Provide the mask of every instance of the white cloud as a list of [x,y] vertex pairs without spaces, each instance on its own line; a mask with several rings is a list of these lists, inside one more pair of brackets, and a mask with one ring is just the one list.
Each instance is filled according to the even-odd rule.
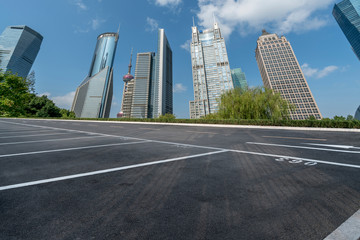
[[159,25],[158,21],[149,17],[148,16],[146,21],[147,21],[146,31],[148,31],[152,32],[158,30],[159,26]]
[[72,105],[74,99],[75,93],[75,91],[71,92],[70,92],[63,96],[59,96],[51,97],[50,99],[54,101],[55,105],[61,108],[70,109]]
[[106,22],[106,20],[97,18],[93,19],[90,21],[90,24],[93,30],[97,30],[100,26],[101,24]]
[[281,34],[298,31],[305,31],[317,29],[327,24],[328,16],[314,16],[315,12],[324,9],[333,4],[335,0],[303,0],[299,1],[289,0],[228,0],[197,0],[200,10],[197,15],[199,21],[199,25],[208,28],[213,27],[213,16],[214,14],[220,25],[224,37],[228,37],[233,31],[237,30],[244,35],[251,33],[260,32],[261,29],[265,28],[269,31]]
[[331,73],[339,69],[339,67],[337,66],[332,65],[322,68],[324,69],[311,68],[308,63],[304,63],[301,67],[303,72],[306,77],[314,77],[318,79],[328,76]]
[[181,0],[155,0],[155,4],[159,6],[163,6],[161,7],[165,6],[172,7],[177,6],[183,1]]
[[83,0],[74,0],[73,3],[75,5],[80,9],[83,10],[87,10],[88,8],[83,2]]
[[180,83],[176,83],[178,84],[175,84],[173,91],[174,93],[178,93],[185,92],[187,89],[187,87]]
[[190,45],[192,40],[190,39],[188,40],[184,43],[181,45],[179,46],[182,48],[189,52],[190,52]]

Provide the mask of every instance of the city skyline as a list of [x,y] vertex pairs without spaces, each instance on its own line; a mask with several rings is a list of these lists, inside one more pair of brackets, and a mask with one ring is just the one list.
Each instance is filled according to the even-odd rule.
[[[157,38],[155,33],[158,28],[164,28],[171,42],[173,54],[173,66],[174,114],[180,118],[189,118],[189,101],[193,99],[193,92],[191,66],[191,58],[188,45],[191,34],[192,18],[195,17],[195,23],[202,30],[209,28],[213,23],[213,14],[216,17],[225,39],[231,69],[241,67],[250,87],[263,85],[254,55],[256,40],[262,28],[280,35],[284,34],[291,43],[306,78],[323,117],[332,117],[336,115],[354,115],[360,101],[358,93],[360,82],[358,78],[360,74],[359,61],[352,51],[347,40],[332,15],[332,7],[340,1],[322,0],[315,2],[307,0],[300,3],[293,3],[276,10],[277,3],[272,0],[256,5],[250,4],[256,12],[244,13],[247,8],[242,1],[235,2],[229,1],[227,5],[220,1],[196,1],[192,2],[178,1],[171,3],[167,1],[145,1],[121,3],[109,0],[97,1],[70,1],[51,3],[41,0],[31,3],[16,0],[3,2],[3,6],[8,9],[17,9],[16,13],[5,12],[0,18],[0,29],[4,30],[7,26],[25,24],[41,33],[45,37],[33,69],[36,74],[36,90],[38,94],[46,94],[61,107],[70,108],[74,92],[79,82],[87,73],[91,57],[94,38],[101,33],[115,30],[121,23],[119,44],[114,65],[114,96],[110,117],[116,117],[116,113],[120,112],[123,86],[122,76],[126,73],[131,48],[134,48],[134,53],[153,51]],[[140,18],[133,18],[134,10],[142,14]],[[68,16],[62,21],[58,21],[58,16]],[[296,14],[306,10],[306,15]],[[128,9],[120,14],[121,9]],[[227,10],[231,10],[228,14],[224,14]],[[342,101],[335,101],[338,97]]]

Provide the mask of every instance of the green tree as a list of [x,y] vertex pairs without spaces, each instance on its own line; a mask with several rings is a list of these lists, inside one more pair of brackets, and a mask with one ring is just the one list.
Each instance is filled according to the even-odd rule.
[[[221,95],[219,102],[219,111],[215,114],[218,118],[225,119],[270,119],[274,120],[289,119],[290,110],[291,111],[295,110],[295,106],[289,103],[280,96],[280,93],[276,93],[269,89],[257,87],[258,88],[252,88],[246,89],[236,88],[228,91]],[[215,118],[212,115],[211,118]]]
[[338,115],[334,116],[333,120],[334,119],[336,121],[344,121],[347,119],[343,116],[336,116]]
[[176,116],[172,114],[167,113],[163,115],[161,115],[157,118],[160,120],[169,121],[176,119]]
[[32,116],[41,117],[62,117],[62,115],[60,112],[60,108],[59,108],[54,104],[52,100],[48,99],[48,97],[44,95],[40,97],[35,95],[33,93],[30,101],[28,105],[28,115]]
[[60,109],[60,113],[62,116],[62,118],[76,118],[76,117],[75,113],[66,109]]
[[350,115],[348,115],[346,119],[346,120],[351,121],[355,120],[354,116]]
[[23,116],[26,114],[26,105],[29,100],[31,96],[29,88],[31,84],[28,79],[20,77],[16,75],[11,74],[8,72],[6,73],[0,73],[0,116],[14,117]]

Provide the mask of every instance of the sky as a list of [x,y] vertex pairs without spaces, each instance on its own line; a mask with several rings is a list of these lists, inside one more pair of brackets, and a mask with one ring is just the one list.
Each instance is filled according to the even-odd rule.
[[290,42],[323,117],[328,117],[353,115],[360,103],[360,63],[332,15],[333,5],[341,0],[180,0],[134,0],[130,1],[118,0],[0,0],[2,12],[0,16],[0,31],[11,25],[27,25],[44,36],[41,48],[33,66],[36,78],[35,90],[39,95],[46,94],[60,107],[70,109],[76,89],[88,73],[96,44],[97,36],[105,32],[116,32],[120,25],[119,38],[114,65],[114,93],[110,117],[115,117],[121,109],[123,86],[122,76],[127,73],[131,49],[134,49],[133,67],[132,71],[133,75],[135,71],[136,54],[142,52],[157,52],[157,28],[164,28],[173,52],[173,86],[174,114],[179,118],[189,118],[189,103],[194,97],[190,54],[189,47],[193,22],[201,29],[211,28],[214,22],[214,15],[225,39],[231,69],[241,67],[245,73],[249,86],[262,86],[263,84],[255,58],[256,41],[261,34],[262,29],[285,36]]

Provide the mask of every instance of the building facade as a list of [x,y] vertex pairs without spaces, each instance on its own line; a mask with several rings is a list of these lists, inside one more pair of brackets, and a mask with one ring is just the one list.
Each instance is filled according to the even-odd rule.
[[189,104],[193,106],[192,111],[190,108],[190,117],[195,118],[203,117],[209,114],[214,113],[218,110],[218,104],[217,99],[226,91],[234,88],[224,39],[221,35],[220,29],[217,23],[215,23],[213,28],[201,31],[195,26],[192,27],[192,41],[190,45],[191,52],[192,68],[194,95],[194,102]]
[[152,118],[154,114],[154,109],[152,95],[153,97],[152,91],[155,78],[155,52],[148,52],[146,53],[138,53],[137,57],[133,90],[133,96],[131,108],[131,117],[136,118]]
[[158,44],[156,57],[155,78],[151,93],[152,94],[151,99],[152,103],[151,104],[153,108],[151,116],[152,118],[156,118],[162,115],[169,114],[173,114],[173,91],[172,56],[172,51],[168,40],[165,34],[164,29],[158,29]]
[[360,106],[359,106],[355,113],[354,118],[358,120],[360,120]]
[[163,29],[158,29],[158,40],[157,53],[152,52],[138,53],[137,56],[134,80],[127,82],[129,83],[123,87],[128,89],[124,90],[122,107],[123,117],[144,118],[156,118],[162,115],[169,114],[173,114],[173,100],[172,55],[172,51],[168,40]]
[[231,74],[233,82],[234,88],[240,88],[244,90],[248,89],[248,85],[245,74],[240,67],[235,69],[231,69]]
[[118,33],[105,33],[98,36],[95,50],[89,72],[88,76],[83,81],[77,89],[76,92],[71,110],[75,112],[76,117],[87,118],[107,118],[109,117],[113,93],[113,65],[118,39]]
[[322,117],[318,107],[312,94],[289,41],[284,36],[280,37],[275,34],[270,34],[263,30],[263,34],[258,39],[255,53],[257,62],[264,85],[267,88],[272,89],[276,92],[280,93],[283,98],[296,106],[296,110],[290,113],[291,119],[307,119],[311,116],[313,116],[317,119],[321,119]]
[[0,70],[5,72],[10,71],[14,74],[16,74],[21,77],[27,77],[32,66],[40,49],[41,44],[44,37],[29,27],[24,25],[22,26],[8,26],[0,36]]
[[334,6],[333,11],[333,15],[346,37],[352,47],[354,52],[360,61],[360,0],[344,0]]

